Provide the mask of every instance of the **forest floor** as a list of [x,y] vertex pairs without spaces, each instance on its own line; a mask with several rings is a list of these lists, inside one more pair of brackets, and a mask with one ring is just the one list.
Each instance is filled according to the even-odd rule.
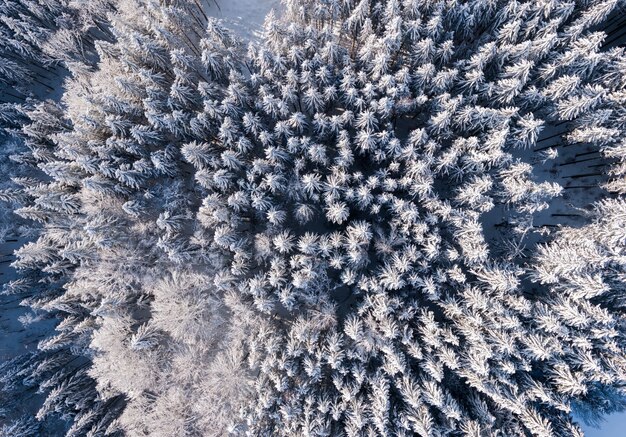
[[598,428],[587,425],[582,422],[579,422],[584,433],[585,437],[624,437],[625,433],[624,429],[626,426],[626,412],[612,414],[606,417],[606,419],[602,422]]
[[223,19],[227,27],[232,30],[237,34],[245,41],[251,41],[258,40],[266,16],[272,9],[278,14],[282,7],[280,0],[216,0],[218,4],[211,4],[208,8],[208,13],[212,16],[218,18]]
[[[50,319],[43,321],[34,316],[34,322],[26,328],[19,319],[33,312],[20,305],[23,295],[16,295],[0,295],[0,330],[0,363],[26,352],[36,349],[38,341],[42,339],[53,330],[56,323]],[[0,245],[0,287],[10,281],[18,278],[18,274],[10,265],[15,260],[14,251],[27,242],[23,239],[6,241]]]
[[[39,341],[53,332],[57,321],[41,315],[34,314],[29,308],[19,305],[26,296],[24,294],[10,295],[0,295],[0,364],[21,354],[36,350]],[[0,235],[0,293],[5,283],[19,278],[19,273],[10,265],[15,259],[14,251],[26,244],[29,240],[12,236],[10,231],[7,235]],[[47,80],[49,88],[39,85],[31,89],[35,97],[40,100],[52,100],[59,103],[64,93],[64,82],[67,76],[67,72],[61,68],[53,68]],[[18,176],[28,176],[21,171],[16,174],[11,168],[12,164],[9,159],[9,155],[18,151],[14,146],[16,140],[0,134],[0,189],[5,187],[9,177]],[[7,210],[1,210],[0,215],[0,229],[11,229],[15,231],[21,219]],[[29,315],[31,322],[26,328],[19,319]],[[0,208],[9,208],[9,204],[1,203]]]

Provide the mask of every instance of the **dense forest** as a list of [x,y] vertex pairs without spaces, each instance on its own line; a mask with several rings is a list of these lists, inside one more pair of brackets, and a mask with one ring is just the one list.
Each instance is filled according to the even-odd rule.
[[436,437],[583,436],[578,420],[593,423],[626,407],[626,3],[617,0],[287,0],[268,14],[257,38],[250,39],[214,15],[221,0],[0,0],[0,436],[413,436]]

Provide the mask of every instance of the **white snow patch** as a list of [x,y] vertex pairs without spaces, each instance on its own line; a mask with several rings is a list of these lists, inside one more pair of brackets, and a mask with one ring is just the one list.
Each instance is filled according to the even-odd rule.
[[216,18],[223,19],[228,27],[246,41],[254,41],[259,39],[263,24],[266,16],[272,9],[278,14],[281,9],[281,4],[280,0],[217,0],[217,5],[212,3],[208,6],[207,13]]

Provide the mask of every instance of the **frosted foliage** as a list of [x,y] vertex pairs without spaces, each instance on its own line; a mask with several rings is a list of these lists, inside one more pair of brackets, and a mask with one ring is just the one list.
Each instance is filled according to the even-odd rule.
[[[624,5],[619,1],[286,0],[280,11],[268,13],[259,40],[248,45],[212,15],[218,6],[212,2],[131,0],[115,3],[69,2],[80,24],[70,29],[48,3],[32,10],[59,20],[39,20],[47,43],[29,42],[67,70],[62,95],[56,99],[33,98],[1,106],[0,119],[15,139],[7,148],[17,169],[12,180],[1,181],[0,201],[21,218],[24,239],[12,264],[22,276],[4,287],[37,315],[54,316],[57,330],[39,341],[37,350],[1,364],[1,392],[22,400],[37,388],[45,396],[32,414],[12,408],[2,432],[25,436],[59,432],[69,435],[249,436],[582,436],[572,413],[591,422],[624,408],[626,375],[624,305],[626,204],[624,194],[626,55],[617,28]],[[593,171],[562,177],[559,168],[598,159]],[[0,11],[8,24],[17,13]]]

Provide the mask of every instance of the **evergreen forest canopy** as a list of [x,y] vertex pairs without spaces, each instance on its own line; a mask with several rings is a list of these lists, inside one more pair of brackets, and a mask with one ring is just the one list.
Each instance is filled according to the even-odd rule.
[[18,304],[29,309],[18,317],[24,327],[0,342],[21,341],[39,326],[50,327],[34,346],[0,356],[0,436],[451,436],[583,436],[576,420],[592,423],[626,406],[626,3],[622,0],[285,0],[280,11],[268,14],[260,40],[248,44],[210,14],[210,0],[0,0],[0,141],[0,238],[3,260],[0,318]]

